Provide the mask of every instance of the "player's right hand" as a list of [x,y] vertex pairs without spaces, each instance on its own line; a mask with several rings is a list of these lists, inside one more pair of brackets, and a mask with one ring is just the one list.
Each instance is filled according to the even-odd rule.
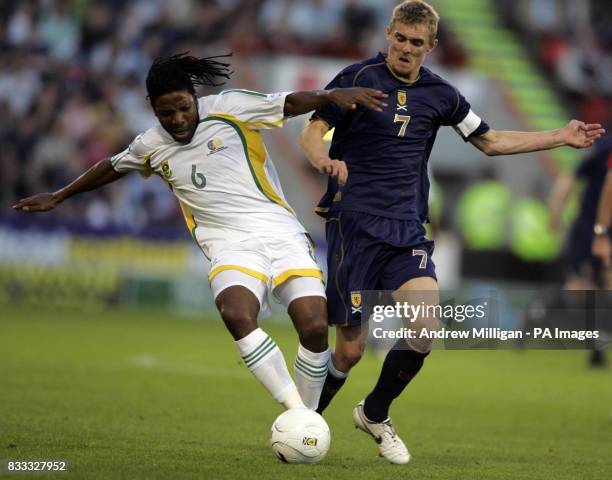
[[347,166],[345,162],[340,160],[335,160],[328,158],[324,158],[318,162],[318,169],[320,173],[323,173],[335,178],[337,178],[339,185],[342,186],[346,183],[348,176],[348,171]]
[[352,110],[356,109],[358,104],[370,109],[381,112],[388,104],[383,101],[389,96],[381,91],[376,89],[361,87],[354,87],[350,88],[336,88],[331,90],[329,94],[332,101],[342,108],[346,108]]
[[45,212],[54,209],[60,202],[56,194],[50,193],[42,193],[40,194],[34,195],[21,200],[13,206],[14,209],[32,213],[35,212]]

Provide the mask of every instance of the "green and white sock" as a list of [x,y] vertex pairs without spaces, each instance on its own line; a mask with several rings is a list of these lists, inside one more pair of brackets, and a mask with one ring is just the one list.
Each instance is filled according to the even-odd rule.
[[314,411],[317,408],[327,373],[327,367],[330,355],[329,349],[319,353],[310,351],[301,345],[299,345],[294,367],[297,388],[306,407]]
[[272,338],[267,335],[262,329],[258,328],[241,339],[235,342],[247,367],[270,393],[274,399],[288,408],[305,408],[301,398],[288,370],[282,353]]

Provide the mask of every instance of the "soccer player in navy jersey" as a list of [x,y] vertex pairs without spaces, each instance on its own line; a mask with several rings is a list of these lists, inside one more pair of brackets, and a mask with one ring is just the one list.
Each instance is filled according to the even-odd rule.
[[[362,327],[360,291],[389,290],[396,292],[432,292],[427,302],[437,303],[437,285],[435,267],[431,259],[433,242],[426,239],[423,224],[428,221],[428,185],[427,162],[440,126],[452,126],[464,140],[470,142],[487,155],[503,155],[550,149],[567,145],[577,148],[588,147],[603,134],[602,126],[573,120],[559,130],[544,132],[514,132],[493,130],[472,111],[468,102],[457,89],[422,65],[425,58],[437,45],[438,14],[430,5],[420,0],[408,0],[396,7],[387,30],[388,49],[386,53],[347,67],[337,75],[327,87],[363,86],[375,88],[388,94],[387,105],[381,112],[362,109],[344,110],[331,105],[316,111],[300,138],[308,160],[321,172],[330,175],[328,188],[316,211],[327,219],[326,236],[328,244],[328,278],[327,287],[329,322],[336,325],[336,342],[318,409],[321,413],[345,381],[349,370],[361,359],[368,330]],[[430,341],[400,339],[386,356],[379,378],[373,390],[353,411],[354,425],[374,437],[382,456],[394,464],[406,464],[410,458],[407,448],[395,432],[388,415],[389,406],[419,371],[431,348]],[[331,128],[335,128],[331,148],[328,153],[322,138]],[[437,328],[432,319],[418,318],[415,324],[430,329]]]
[[[612,136],[608,134],[601,139],[593,150],[580,163],[574,173],[562,173],[557,177],[549,202],[551,213],[551,225],[554,229],[559,226],[563,209],[578,180],[582,180],[584,184],[578,214],[571,227],[565,247],[565,264],[567,269],[564,290],[573,290],[610,289],[612,286],[609,269],[609,256],[601,253],[610,242],[610,209],[612,205],[612,190],[607,194],[603,186],[610,184],[607,189],[612,189]],[[604,366],[606,362],[604,351],[599,348],[593,348],[588,362],[593,366]],[[549,308],[559,307],[548,305]]]
[[582,180],[584,184],[578,214],[571,227],[566,246],[566,261],[568,270],[566,288],[571,290],[576,289],[605,288],[604,258],[595,254],[592,250],[592,244],[599,239],[609,239],[610,227],[610,219],[604,214],[598,219],[598,204],[603,210],[612,200],[605,197],[603,192],[607,177],[612,177],[612,135],[606,135],[598,142],[596,146],[580,163],[574,173],[559,175],[555,183],[549,204],[551,211],[551,223],[554,229],[559,225],[562,211],[577,181]]
[[601,261],[606,270],[608,286],[612,284],[610,268],[612,264],[612,163],[612,136],[607,135],[605,147],[598,149],[599,154],[607,157],[606,161],[607,171],[598,202],[598,206],[595,218],[595,224],[593,228],[594,237],[592,243],[592,254]]

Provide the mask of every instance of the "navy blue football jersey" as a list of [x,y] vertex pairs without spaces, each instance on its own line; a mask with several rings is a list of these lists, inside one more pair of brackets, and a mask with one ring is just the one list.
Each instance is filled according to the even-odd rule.
[[378,89],[389,95],[386,108],[381,113],[360,106],[355,110],[344,110],[332,103],[314,113],[313,118],[319,118],[335,129],[329,157],[347,162],[349,176],[346,185],[339,190],[337,180],[330,178],[327,190],[315,211],[325,217],[330,212],[343,210],[363,212],[380,216],[405,220],[428,221],[429,181],[427,171],[427,162],[440,126],[453,126],[465,140],[471,135],[480,135],[489,130],[488,125],[472,112],[469,104],[456,88],[426,68],[421,68],[418,80],[411,84],[404,83],[393,75],[386,64],[384,54],[348,67],[340,72],[325,89],[357,86]]

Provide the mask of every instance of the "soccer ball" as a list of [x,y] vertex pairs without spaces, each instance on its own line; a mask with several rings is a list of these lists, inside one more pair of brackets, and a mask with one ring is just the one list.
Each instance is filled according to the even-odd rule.
[[271,427],[270,444],[273,451],[280,460],[286,463],[317,463],[324,458],[330,447],[331,437],[329,428],[322,416],[311,410],[304,408],[288,409],[276,419]]

